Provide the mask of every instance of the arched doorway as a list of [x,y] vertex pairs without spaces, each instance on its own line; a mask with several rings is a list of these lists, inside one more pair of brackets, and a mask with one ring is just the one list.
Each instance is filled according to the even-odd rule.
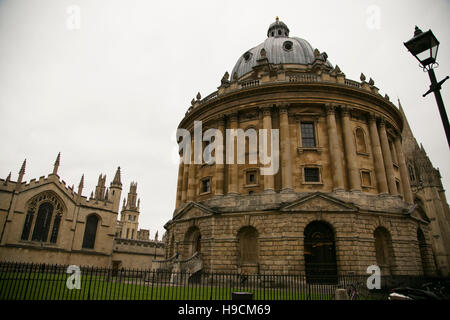
[[335,242],[334,233],[332,229],[327,223],[319,221],[315,221],[307,225],[304,232],[305,241],[304,244],[305,268],[307,279],[310,282],[335,282],[337,279],[337,268]]
[[198,227],[192,227],[190,228],[189,228],[185,235],[185,239],[184,244],[185,244],[184,253],[184,258],[188,258],[192,256],[197,252],[201,252],[201,235],[200,231]]
[[394,264],[394,259],[392,243],[391,237],[389,232],[386,228],[382,227],[378,227],[374,232],[376,259],[377,265],[380,267],[382,275],[392,275]]
[[250,226],[245,226],[240,229],[237,234],[238,242],[238,263],[241,273],[250,274],[254,274],[258,273],[259,269],[258,264],[259,260],[258,259],[259,254],[258,249],[258,232],[254,227]]

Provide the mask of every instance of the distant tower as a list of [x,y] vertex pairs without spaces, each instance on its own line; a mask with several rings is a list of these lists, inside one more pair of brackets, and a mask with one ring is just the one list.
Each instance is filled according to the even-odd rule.
[[120,167],[118,167],[113,180],[110,185],[108,198],[109,196],[109,201],[113,202],[113,210],[118,213],[119,211],[120,201],[122,188]]
[[106,175],[99,174],[98,183],[95,190],[95,199],[98,200],[104,200],[105,193],[106,189],[105,185],[106,181]]
[[122,238],[133,239],[137,239],[138,224],[139,218],[139,205],[140,201],[137,198],[137,183],[133,181],[130,185],[130,189],[128,195],[126,203],[125,201],[121,213],[122,234]]

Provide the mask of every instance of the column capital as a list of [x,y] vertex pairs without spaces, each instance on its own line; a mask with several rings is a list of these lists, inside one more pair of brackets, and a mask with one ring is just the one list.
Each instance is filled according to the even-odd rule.
[[237,111],[229,114],[227,114],[227,118],[231,121],[229,122],[237,122],[238,120],[238,113]]
[[325,108],[327,115],[335,114],[336,110],[336,105],[332,104],[325,104]]
[[368,118],[369,122],[376,122],[376,120],[377,118],[375,113],[371,112],[368,114]]
[[216,121],[218,126],[223,126],[225,125],[225,121],[226,119],[225,115],[221,114],[222,115],[218,115],[216,118]]
[[288,110],[290,105],[288,104],[281,104],[277,106],[279,110],[280,114],[288,113]]
[[263,116],[271,116],[272,106],[270,105],[266,105],[259,107],[260,112],[262,112]]
[[342,114],[342,116],[347,117],[351,116],[350,115],[350,111],[351,113],[352,108],[348,107],[350,106],[345,105],[341,105],[340,107]]
[[379,120],[379,126],[382,127],[386,127],[386,119],[384,117],[380,117]]

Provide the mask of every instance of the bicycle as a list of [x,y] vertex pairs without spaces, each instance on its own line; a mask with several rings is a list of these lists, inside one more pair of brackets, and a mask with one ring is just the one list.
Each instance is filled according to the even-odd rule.
[[355,284],[350,284],[347,289],[347,293],[349,297],[350,300],[365,300],[367,297],[368,296],[366,291],[365,288],[361,282],[359,282]]

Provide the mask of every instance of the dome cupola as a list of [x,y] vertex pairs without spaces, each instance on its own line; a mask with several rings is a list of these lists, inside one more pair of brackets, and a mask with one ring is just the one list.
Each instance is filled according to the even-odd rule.
[[[257,46],[250,49],[241,56],[234,67],[231,74],[233,81],[252,71],[254,67],[258,65],[258,61],[261,57],[261,51],[264,50],[268,63],[276,65],[283,64],[306,65],[312,65],[316,58],[313,47],[306,40],[296,37],[289,37],[289,27],[277,17],[275,22],[270,25],[267,34],[267,39],[262,43]],[[326,61],[326,65],[331,68],[333,67],[329,61]]]
[[289,29],[285,23],[281,21],[280,21],[278,17],[276,17],[276,21],[270,25],[268,30],[267,32],[267,36],[270,37],[288,37],[289,35]]

